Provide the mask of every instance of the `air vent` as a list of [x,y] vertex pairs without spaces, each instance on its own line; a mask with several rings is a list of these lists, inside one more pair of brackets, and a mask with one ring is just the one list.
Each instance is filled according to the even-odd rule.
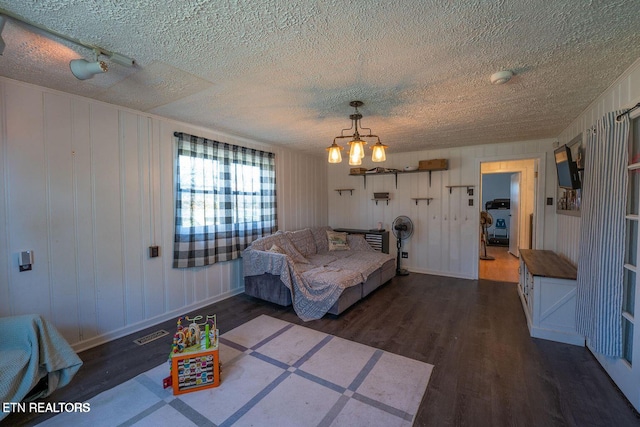
[[137,339],[133,341],[135,343],[139,345],[144,345],[148,343],[164,336],[169,335],[168,331],[162,330],[158,330],[160,331],[157,331]]

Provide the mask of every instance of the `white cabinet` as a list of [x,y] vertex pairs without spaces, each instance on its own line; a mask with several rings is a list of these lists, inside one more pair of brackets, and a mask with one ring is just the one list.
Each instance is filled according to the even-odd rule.
[[584,346],[584,337],[576,332],[575,323],[576,291],[576,269],[568,262],[551,251],[543,250],[532,250],[520,249],[520,277],[518,290],[531,336],[575,345]]

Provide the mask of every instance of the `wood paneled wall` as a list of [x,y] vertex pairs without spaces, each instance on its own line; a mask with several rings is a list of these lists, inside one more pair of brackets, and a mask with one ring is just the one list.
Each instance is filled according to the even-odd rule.
[[[239,260],[193,269],[171,269],[174,220],[173,174],[174,168],[174,130],[276,153],[278,220],[280,229],[290,230],[327,224],[327,170],[325,157],[314,157],[86,99],[6,79],[0,81],[0,316],[37,313],[51,320],[76,349],[86,348],[243,291],[242,265]],[[32,271],[19,273],[17,256],[22,250],[34,250],[35,260]],[[160,258],[148,258],[148,245],[160,244]]]
[[[481,162],[541,157],[546,165],[552,160],[552,140],[537,140],[517,143],[497,144],[393,154],[391,145],[386,162],[377,164],[363,161],[363,168],[381,167],[401,169],[407,166],[418,166],[418,160],[443,158],[449,161],[449,170],[432,172],[430,186],[427,172],[398,175],[398,185],[396,189],[394,175],[367,176],[365,190],[362,176],[349,176],[350,167],[346,161],[340,164],[329,165],[329,224],[334,227],[360,228],[364,229],[375,228],[378,222],[382,222],[385,229],[390,230],[393,220],[400,215],[405,215],[412,219],[415,229],[413,236],[403,243],[403,251],[409,252],[409,258],[402,260],[403,266],[413,271],[465,278],[478,278],[479,224],[480,201],[479,194]],[[554,188],[548,184],[554,179],[555,169],[543,168],[543,197],[552,197]],[[555,211],[539,205],[538,209],[545,221],[554,222]],[[388,203],[372,201],[374,192],[389,192],[391,199]],[[556,242],[543,231],[539,239],[539,248],[552,249],[545,242]],[[453,188],[450,194],[447,185],[472,185],[474,191],[473,196],[468,196],[466,188]],[[353,195],[343,192],[341,196],[334,190],[340,188],[355,188]],[[428,206],[425,200],[417,203],[410,198],[427,197],[434,198]],[[392,234],[391,252],[396,255],[396,242]],[[469,206],[469,199],[473,200],[473,206]]]

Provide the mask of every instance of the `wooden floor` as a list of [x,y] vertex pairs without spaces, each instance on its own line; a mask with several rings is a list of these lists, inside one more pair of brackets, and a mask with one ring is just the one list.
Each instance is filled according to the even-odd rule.
[[[484,279],[498,281],[517,283],[519,279],[519,275],[518,271],[519,265],[519,259],[508,252],[508,247],[498,246],[489,246],[487,248],[487,255],[494,258],[493,260],[484,260],[480,259],[479,264],[479,278]],[[481,256],[484,252],[482,250]]]
[[[418,413],[415,426],[640,426],[640,418],[614,385],[589,351],[584,348],[529,337],[515,284],[485,280],[475,281],[411,273],[405,277],[397,277],[339,316],[326,316],[320,320],[303,323],[290,308],[284,308],[243,295],[238,295],[199,311],[199,313],[217,313],[222,334],[259,315],[264,314],[435,365],[432,376]],[[140,347],[131,340],[162,328],[173,332],[176,322],[171,321],[81,353],[84,364],[70,385],[55,392],[49,401],[81,402],[134,376],[166,361],[171,341],[171,335]],[[46,418],[12,414],[5,421],[7,425],[30,425]]]

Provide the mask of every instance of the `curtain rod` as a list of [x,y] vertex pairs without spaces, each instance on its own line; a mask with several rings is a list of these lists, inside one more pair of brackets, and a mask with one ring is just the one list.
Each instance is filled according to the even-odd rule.
[[633,111],[639,108],[640,108],[640,102],[634,106],[624,111],[619,115],[616,117],[616,121],[618,121],[618,122],[622,120],[623,116],[627,115]]
[[275,153],[261,150],[244,146],[237,145],[210,139],[182,132],[174,131],[174,137],[179,138],[182,136],[192,136],[196,138],[200,138],[209,141],[219,144],[224,144],[222,145],[242,148],[253,151],[253,152],[271,156],[275,156]]

